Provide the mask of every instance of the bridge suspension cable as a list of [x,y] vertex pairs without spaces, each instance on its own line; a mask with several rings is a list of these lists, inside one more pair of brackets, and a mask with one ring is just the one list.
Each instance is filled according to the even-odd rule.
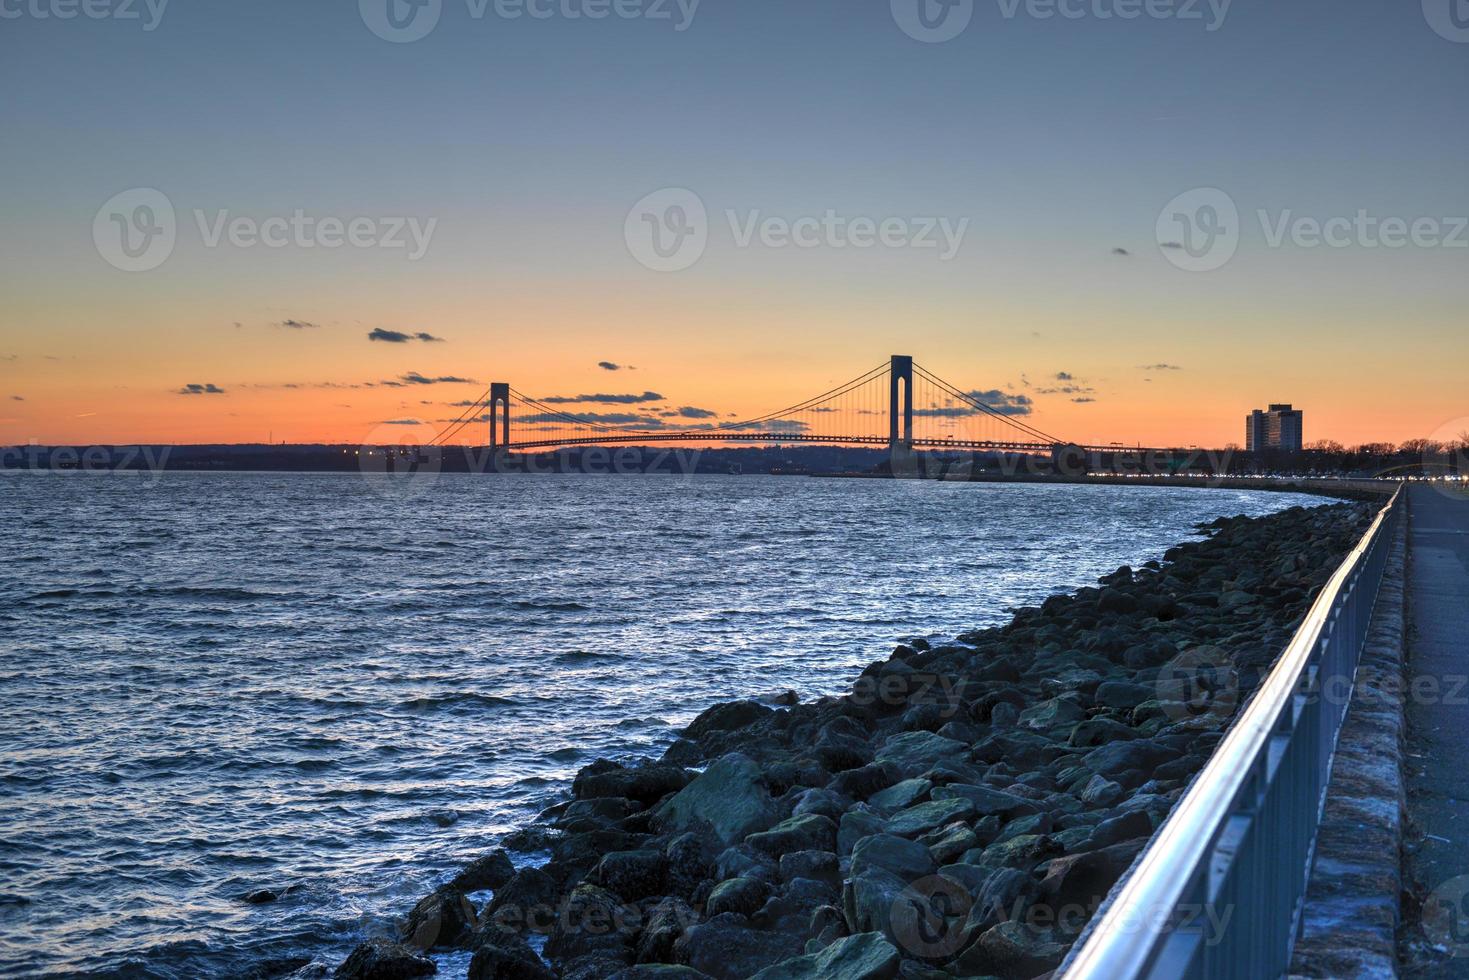
[[1057,444],[1065,442],[998,410],[968,393],[962,391],[915,363],[914,370],[927,380],[943,389],[951,395],[1016,429],[1042,441]]
[[[904,357],[895,357],[846,382],[776,411],[740,420],[720,420],[714,411],[694,406],[676,407],[656,393],[583,396],[572,399],[535,398],[503,382],[490,386],[427,444],[441,447],[476,423],[489,421],[493,430],[490,444],[508,449],[531,450],[590,444],[657,442],[808,443],[880,445],[1004,452],[1043,452],[1064,441],[1022,419],[1033,409],[1028,398],[1014,394],[967,392]],[[596,405],[598,409],[579,412],[563,407],[569,403]]]

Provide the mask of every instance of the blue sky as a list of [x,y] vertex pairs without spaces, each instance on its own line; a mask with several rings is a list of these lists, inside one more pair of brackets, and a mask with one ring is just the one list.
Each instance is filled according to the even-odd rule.
[[[888,3],[702,0],[693,12],[660,3],[670,19],[567,17],[598,0],[556,0],[549,18],[476,16],[468,0],[444,0],[436,28],[414,43],[389,43],[370,31],[356,2],[172,0],[158,18],[139,0],[136,19],[53,16],[62,0],[0,0],[5,237],[0,349],[30,358],[38,393],[76,398],[37,358],[101,356],[174,370],[277,379],[300,353],[231,352],[227,326],[301,314],[325,322],[457,334],[460,358],[513,348],[516,370],[552,381],[558,352],[610,333],[644,356],[697,333],[689,359],[667,361],[668,372],[696,375],[742,332],[860,345],[862,366],[887,354],[893,334],[911,339],[986,389],[1054,368],[1106,379],[1117,388],[1085,410],[1117,427],[1139,426],[1150,402],[1125,365],[1181,361],[1242,410],[1286,388],[1326,399],[1332,387],[1270,367],[1252,389],[1237,344],[1279,344],[1298,366],[1328,341],[1367,351],[1362,360],[1327,358],[1329,370],[1408,383],[1448,355],[1462,357],[1467,249],[1269,249],[1255,215],[1469,216],[1468,45],[1439,36],[1417,3],[1198,3],[1183,16],[1116,18],[1119,0],[1067,4],[1080,17],[1035,17],[1036,3],[976,2],[968,29],[942,44],[905,35]],[[127,187],[160,188],[181,212],[425,215],[439,218],[433,252],[411,268],[367,255],[206,254],[191,235],[159,272],[130,277],[99,263],[88,229],[101,202]],[[971,226],[960,259],[819,249],[809,254],[736,248],[725,232],[691,271],[663,277],[630,263],[621,228],[632,202],[665,186],[694,189],[720,225],[725,211],[793,216],[835,209],[847,215],[968,217]],[[1238,257],[1218,273],[1181,274],[1160,257],[1153,224],[1166,201],[1197,186],[1224,188],[1244,214]],[[1421,428],[1454,407],[1436,400],[1411,421]],[[1057,406],[1064,419],[1091,426],[1078,407]],[[1350,405],[1320,403],[1348,425]],[[32,415],[13,434],[44,430]]]

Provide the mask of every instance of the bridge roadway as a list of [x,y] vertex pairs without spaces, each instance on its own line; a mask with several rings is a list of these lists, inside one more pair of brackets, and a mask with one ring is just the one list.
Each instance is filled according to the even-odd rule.
[[[810,443],[815,444],[861,445],[885,448],[891,443],[887,436],[837,436],[775,433],[701,432],[643,433],[624,433],[544,440],[513,440],[503,447],[508,450],[566,448],[584,445],[664,443],[673,442]],[[1049,454],[1066,443],[987,441],[972,441],[948,439],[916,438],[908,441],[913,448],[1020,452]],[[1136,454],[1151,453],[1182,454],[1189,450],[1118,446],[1082,446],[1077,447],[1088,453],[1123,453]]]

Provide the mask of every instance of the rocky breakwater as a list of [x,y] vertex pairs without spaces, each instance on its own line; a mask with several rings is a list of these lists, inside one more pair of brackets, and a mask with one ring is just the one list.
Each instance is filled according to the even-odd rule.
[[1299,623],[1311,600],[1370,521],[1368,505],[1339,504],[1208,524],[1206,540],[1183,544],[1140,569],[1121,568],[1095,586],[1019,611],[1007,626],[971,632],[944,646],[912,641],[863,671],[849,694],[798,704],[794,696],[719,704],[700,714],[661,758],[630,765],[600,760],[578,774],[569,798],[503,844],[527,856],[514,863],[503,850],[482,858],[410,911],[397,939],[365,943],[336,971],[339,977],[374,980],[432,974],[434,949],[473,950],[469,980],[693,978],[787,980],[1037,976],[1054,969],[1109,890],[1147,843]]

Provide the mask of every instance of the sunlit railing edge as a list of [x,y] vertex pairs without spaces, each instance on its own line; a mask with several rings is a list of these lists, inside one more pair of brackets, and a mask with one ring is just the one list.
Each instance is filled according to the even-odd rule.
[[[1365,609],[1356,616],[1369,618],[1381,581],[1381,550],[1390,539],[1404,505],[1405,487],[1401,484],[1330,578],[1278,660],[1228,730],[1211,757],[1121,882],[1112,890],[1056,975],[1067,980],[1158,980],[1201,973],[1198,913],[1190,897],[1213,903],[1239,849],[1221,855],[1221,842],[1231,821],[1241,815],[1238,804],[1252,787],[1261,812],[1272,780],[1287,771],[1271,748],[1274,736],[1305,740],[1299,699],[1321,680],[1318,668],[1323,639],[1350,601]],[[1284,931],[1285,941],[1276,948],[1252,935],[1248,917],[1233,917],[1242,910],[1231,908],[1230,926],[1248,931],[1230,943],[1232,957],[1242,948],[1262,962],[1234,959],[1228,972],[1210,972],[1211,976],[1279,976],[1289,962],[1329,774],[1329,764],[1318,776],[1321,791],[1310,794],[1311,810],[1296,819],[1309,827],[1300,874],[1288,874],[1289,922],[1266,922],[1253,932]],[[1349,657],[1353,675],[1365,640],[1365,618],[1359,633],[1351,639]],[[1345,711],[1345,702],[1332,721],[1325,751],[1329,761]],[[1235,844],[1245,833],[1236,827],[1229,837]],[[1358,590],[1370,585],[1370,596]]]

